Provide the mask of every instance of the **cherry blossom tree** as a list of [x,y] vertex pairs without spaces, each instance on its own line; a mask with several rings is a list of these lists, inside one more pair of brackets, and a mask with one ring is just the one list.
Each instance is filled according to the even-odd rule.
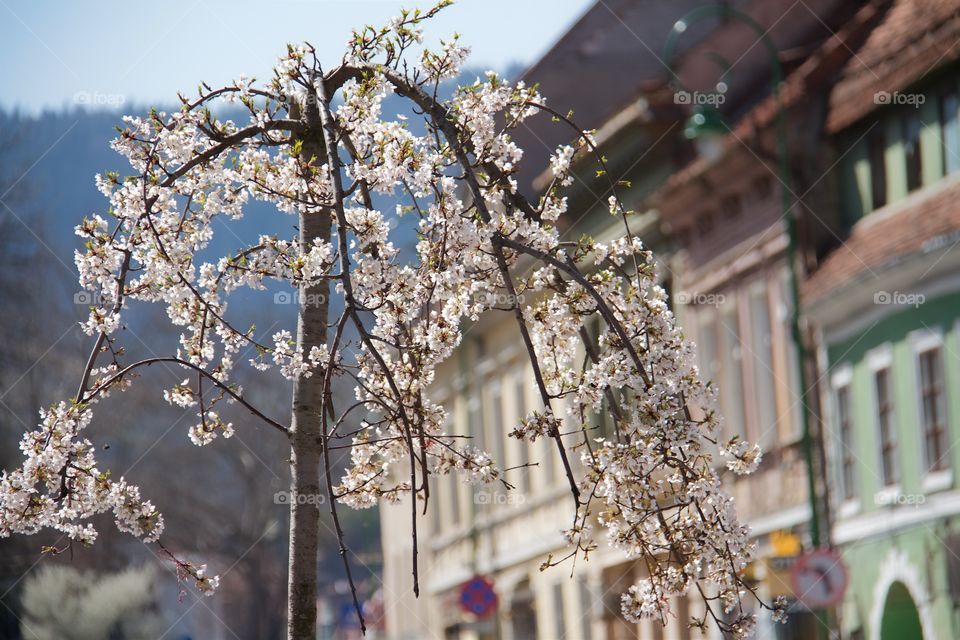
[[[97,184],[110,203],[107,218],[95,214],[76,227],[86,247],[75,255],[82,285],[98,299],[83,327],[95,340],[75,396],[41,412],[41,424],[21,441],[24,465],[0,477],[0,536],[55,528],[77,543],[92,544],[97,536],[90,517],[111,511],[118,529],[162,547],[163,517],[137,486],[100,468],[84,432],[107,397],[132,385],[143,367],[162,362],[182,368],[185,377],[162,392],[169,403],[197,411],[188,437],[199,447],[233,435],[235,425],[223,418],[221,405],[236,404],[289,439],[291,479],[288,601],[288,638],[315,638],[319,502],[296,497],[325,495],[348,577],[351,569],[338,507],[366,508],[412,496],[413,588],[418,593],[417,514],[430,505],[429,477],[459,472],[475,483],[508,482],[489,454],[444,429],[446,409],[429,398],[435,372],[462,342],[462,324],[485,313],[511,313],[531,364],[542,407],[523,418],[509,435],[518,439],[551,438],[571,491],[570,555],[544,566],[589,556],[601,538],[643,564],[647,575],[622,596],[623,613],[630,620],[648,617],[667,623],[671,596],[698,592],[705,602],[703,619],[744,638],[756,622],[744,600],[756,597],[740,576],[753,555],[747,529],[737,518],[731,498],[720,485],[716,454],[736,473],[748,473],[759,463],[760,451],[739,440],[720,442],[713,389],[699,377],[692,346],[675,324],[650,253],[630,231],[613,183],[609,212],[623,222],[624,236],[610,243],[562,240],[556,222],[566,211],[572,161],[581,156],[596,158],[592,139],[524,83],[511,84],[492,72],[440,100],[440,84],[458,77],[468,52],[454,37],[433,50],[422,46],[423,22],[449,3],[425,12],[406,12],[383,27],[356,31],[341,62],[325,69],[310,45],[290,46],[266,84],[244,77],[217,90],[204,85],[175,112],[128,118],[113,147],[130,161],[131,175],[97,175]],[[570,128],[571,140],[551,156],[552,183],[535,202],[523,197],[516,184],[524,152],[511,140],[511,131],[542,110]],[[263,290],[273,280],[298,292],[298,325],[263,342],[226,312],[230,297],[241,289]],[[257,242],[216,260],[207,255],[217,220],[239,220],[250,199],[266,201],[298,222],[299,237],[261,236]],[[160,304],[182,333],[169,355],[127,362],[119,343],[124,311],[132,300]],[[272,368],[294,385],[290,421],[268,416],[250,402],[235,377],[240,367],[267,376]],[[415,259],[406,261],[391,239],[391,218],[411,218],[419,233]],[[209,594],[219,582],[205,567],[169,554],[184,577]],[[332,474],[331,449],[346,437],[352,462],[341,478]],[[223,101],[242,104],[249,122],[221,121],[212,110]],[[406,99],[412,116],[384,117],[381,104],[388,94]],[[615,418],[614,435],[600,438],[591,421],[605,405]],[[335,406],[332,385],[341,379],[354,384],[355,399]],[[389,196],[399,203],[391,212],[374,206]],[[596,341],[585,328],[596,321],[603,327]],[[240,362],[244,348],[255,349],[255,358]],[[783,603],[768,606],[781,618]]]

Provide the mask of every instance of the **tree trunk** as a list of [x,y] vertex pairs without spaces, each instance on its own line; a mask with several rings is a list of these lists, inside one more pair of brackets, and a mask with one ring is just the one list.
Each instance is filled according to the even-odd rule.
[[[292,416],[290,431],[291,451],[290,532],[289,541],[288,590],[288,640],[315,640],[317,612],[317,574],[320,508],[321,498],[320,469],[323,441],[321,413],[324,373],[317,369],[310,378],[301,377],[294,382]],[[323,281],[315,286],[299,288],[297,350],[306,357],[312,347],[327,344],[328,283]],[[313,246],[314,237],[329,241],[331,230],[331,214],[325,212],[299,215],[301,250],[305,252]],[[324,156],[321,144],[310,134],[311,140],[304,140],[303,153],[306,158],[315,157],[314,167]]]

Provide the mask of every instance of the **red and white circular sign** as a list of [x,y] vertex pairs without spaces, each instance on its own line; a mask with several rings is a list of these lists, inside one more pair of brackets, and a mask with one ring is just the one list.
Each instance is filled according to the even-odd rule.
[[797,559],[791,571],[791,580],[794,593],[798,599],[811,609],[820,609],[832,607],[843,598],[849,582],[848,571],[839,553],[829,549],[816,549],[805,553]]

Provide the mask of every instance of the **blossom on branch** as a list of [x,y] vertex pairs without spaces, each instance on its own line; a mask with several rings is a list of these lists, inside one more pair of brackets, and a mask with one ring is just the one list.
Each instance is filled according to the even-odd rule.
[[[241,362],[266,376],[273,366],[286,380],[321,379],[324,405],[312,408],[323,422],[324,446],[341,437],[352,441],[351,465],[331,490],[336,502],[360,509],[413,494],[412,509],[429,502],[429,476],[458,473],[479,484],[504,478],[489,454],[446,431],[448,413],[429,393],[438,369],[462,343],[464,322],[486,313],[509,313],[526,349],[543,409],[524,417],[509,435],[523,440],[552,439],[574,500],[567,538],[571,559],[595,550],[600,536],[630,558],[644,559],[649,573],[622,596],[627,619],[669,619],[671,598],[694,590],[704,595],[708,616],[724,629],[742,635],[754,624],[741,599],[751,591],[740,576],[753,556],[748,533],[718,478],[718,423],[713,390],[700,379],[692,346],[677,327],[647,248],[631,234],[616,195],[610,211],[624,218],[624,236],[610,243],[564,241],[555,222],[565,214],[574,161],[596,152],[590,133],[575,130],[549,161],[555,180],[535,204],[518,191],[516,177],[524,157],[511,134],[536,112],[551,111],[536,89],[489,74],[439,100],[439,83],[458,76],[468,51],[454,40],[414,57],[407,51],[422,41],[422,24],[434,11],[404,14],[385,28],[357,31],[341,64],[325,70],[309,45],[290,46],[266,84],[245,78],[217,90],[206,88],[175,112],[128,118],[113,147],[130,161],[131,174],[98,176],[97,185],[109,199],[110,221],[96,215],[76,227],[86,246],[76,257],[82,286],[98,295],[83,329],[97,339],[77,397],[44,413],[41,426],[22,441],[24,466],[0,476],[0,535],[55,528],[86,544],[97,536],[87,521],[98,512],[113,511],[118,528],[150,542],[162,533],[163,518],[136,487],[97,468],[93,445],[81,436],[101,398],[129,384],[138,367],[160,360],[182,368],[188,377],[162,393],[169,403],[199,412],[188,437],[199,446],[234,432],[213,407],[224,398],[286,433],[288,427],[256,410],[233,380]],[[326,344],[305,349],[291,327],[278,331],[266,345],[227,319],[228,298],[239,289],[259,290],[278,283],[307,296],[317,286],[339,298]],[[330,238],[267,237],[211,262],[208,253],[216,229],[242,217],[250,199],[273,203],[279,212],[323,222]],[[161,305],[182,335],[169,356],[126,364],[116,342],[128,299]],[[415,260],[405,261],[391,239],[392,217],[410,216],[418,231]],[[749,473],[759,462],[760,450],[737,441],[719,447],[734,472]],[[211,109],[219,99],[241,103],[249,112],[248,122],[220,121]],[[354,382],[355,403],[335,407],[328,390],[334,377]],[[387,95],[401,96],[421,122],[383,115],[382,102]],[[205,594],[217,586],[204,567],[178,561],[178,566]],[[614,433],[601,437],[593,426],[600,411],[614,416]],[[359,432],[342,431],[350,414],[363,419]],[[395,211],[375,206],[384,195],[400,202]],[[247,348],[257,352],[250,360],[238,356]]]

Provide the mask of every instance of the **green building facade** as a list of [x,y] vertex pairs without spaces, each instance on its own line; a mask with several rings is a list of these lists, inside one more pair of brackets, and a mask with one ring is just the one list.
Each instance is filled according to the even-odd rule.
[[804,284],[805,318],[815,328],[827,495],[831,506],[831,543],[841,551],[850,583],[834,614],[842,638],[854,640],[949,640],[960,638],[960,367],[960,217],[960,92],[954,63],[899,92],[883,94],[874,109],[835,136],[840,178],[836,245]]
[[957,555],[960,551],[960,494],[956,469],[960,469],[960,410],[960,348],[960,293],[954,291],[926,300],[914,306],[891,305],[883,317],[864,316],[859,323],[866,326],[830,344],[825,351],[830,364],[828,444],[831,448],[831,485],[835,516],[832,541],[840,547],[851,580],[839,614],[841,626],[850,638],[892,639],[923,638],[950,639],[960,637],[955,607]]

